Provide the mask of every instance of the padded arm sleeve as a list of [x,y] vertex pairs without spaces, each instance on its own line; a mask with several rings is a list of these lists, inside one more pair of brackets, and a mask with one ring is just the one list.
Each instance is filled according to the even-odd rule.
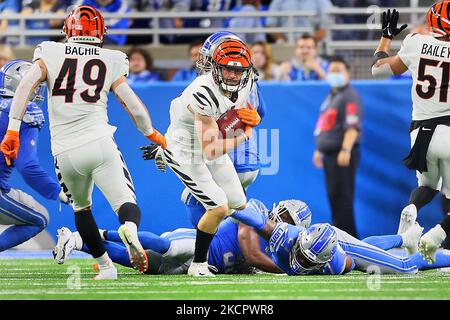
[[153,134],[153,128],[150,116],[146,107],[143,103],[126,82],[122,83],[116,88],[115,93],[118,98],[129,114],[138,129],[146,136]]
[[42,74],[40,66],[35,62],[31,67],[26,73],[22,79],[15,93],[11,106],[9,117],[10,118],[8,130],[20,131],[20,124],[26,110],[28,104],[29,98],[37,86],[41,81]]

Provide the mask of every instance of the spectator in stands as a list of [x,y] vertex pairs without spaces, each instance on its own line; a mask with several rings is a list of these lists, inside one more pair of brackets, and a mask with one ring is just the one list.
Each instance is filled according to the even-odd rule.
[[[238,3],[239,5],[240,0],[192,0],[192,7],[191,7],[193,11],[202,11],[215,13],[216,12],[224,12],[231,11]],[[202,19],[199,23],[200,28],[223,28],[226,19],[219,17],[214,17],[212,18],[208,18]]]
[[[103,13],[119,13],[124,14],[130,11],[128,5],[127,0],[80,0],[75,3],[77,5],[89,5],[97,9]],[[130,24],[129,19],[125,18],[120,19],[105,19],[105,23],[108,29],[108,30],[117,29],[127,29]],[[115,35],[107,34],[104,38],[103,45],[123,45],[126,43],[127,35]]]
[[[258,17],[235,17],[226,21],[224,27],[227,28],[263,28],[263,20]],[[243,0],[242,6],[237,6],[231,11],[236,12],[256,12],[260,10],[261,2],[260,0]],[[245,43],[251,43],[259,41],[264,42],[266,41],[266,37],[265,33],[250,33],[246,34],[237,34]]]
[[314,134],[316,138],[316,150],[313,156],[313,163],[318,168],[324,168],[325,177],[329,202],[332,211],[333,225],[356,237],[357,235],[354,218],[354,200],[356,171],[359,163],[360,155],[359,145],[361,125],[363,110],[359,94],[350,84],[350,76],[349,67],[343,58],[337,57],[331,60],[327,78],[327,82],[331,85],[331,90],[320,109],[320,114]]
[[[272,1],[269,7],[269,11],[284,11],[288,12],[297,11],[313,11],[317,14],[313,17],[294,17],[293,27],[304,27],[314,29],[314,37],[320,41],[325,37],[326,33],[325,27],[331,19],[325,12],[332,7],[331,0],[272,0]],[[267,27],[290,27],[290,20],[285,17],[267,17]],[[288,39],[288,34],[280,33],[276,33],[269,36],[276,42],[286,42]],[[295,32],[294,37],[296,38],[301,35]]]
[[128,53],[129,60],[130,66],[130,70],[128,78],[128,83],[132,84],[137,83],[146,83],[158,81],[160,80],[160,74],[153,69],[153,60],[149,52],[142,48],[135,47],[131,49]]
[[196,63],[199,59],[200,55],[199,51],[203,44],[203,42],[197,41],[198,42],[193,42],[189,47],[189,52],[191,63],[191,67],[188,69],[179,69],[174,75],[172,79],[172,81],[187,81],[191,82],[192,81],[196,78],[198,74],[196,66]]
[[[169,12],[173,13],[180,12],[186,12],[190,11],[191,4],[191,0],[128,0],[132,11],[143,12]],[[191,27],[188,21],[192,19],[172,18],[158,18],[159,27],[167,29],[170,28],[180,29],[186,27]],[[156,28],[156,20],[150,19],[135,19],[130,26],[133,28]],[[147,43],[151,41],[153,37],[145,36],[131,36],[128,43]],[[161,35],[159,38],[162,43],[172,43],[177,42],[176,40],[183,36],[165,35]]]
[[11,49],[8,45],[0,45],[0,68],[8,62],[15,59],[14,54]]
[[328,66],[328,61],[325,60],[318,56],[317,40],[313,36],[306,34],[298,38],[296,43],[295,56],[290,62],[285,62],[280,65],[280,79],[289,81],[308,80],[321,80],[325,79]]
[[[0,14],[6,15],[9,14],[16,14],[20,12],[21,2],[18,0],[6,0],[1,2],[0,3]],[[11,23],[7,20],[0,20],[0,33],[6,30]]]
[[264,80],[280,80],[280,69],[278,65],[273,61],[272,52],[271,48],[269,44],[265,42],[254,42],[250,47],[253,64],[256,69],[258,73],[258,77],[259,81]]
[[[23,3],[23,8],[21,12],[24,15],[40,13],[55,13],[64,14],[66,11],[66,3],[62,0],[25,0]],[[61,29],[63,25],[64,19],[49,19],[44,20],[27,20],[27,28],[32,30],[41,29]],[[43,41],[51,40],[54,41],[58,41],[62,39],[62,36],[56,37],[44,37],[40,36],[38,37],[28,37],[27,44],[33,46],[38,44]]]

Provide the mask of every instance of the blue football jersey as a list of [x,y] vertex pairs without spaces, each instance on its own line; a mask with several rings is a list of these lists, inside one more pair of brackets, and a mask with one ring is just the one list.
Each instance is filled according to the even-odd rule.
[[[35,103],[31,102],[28,103],[26,111],[23,118],[22,122],[28,125],[36,127],[41,128],[45,120],[44,115],[42,109]],[[0,114],[9,114],[12,102],[12,98],[6,98],[0,97]],[[0,128],[1,132],[6,132],[6,128]]]

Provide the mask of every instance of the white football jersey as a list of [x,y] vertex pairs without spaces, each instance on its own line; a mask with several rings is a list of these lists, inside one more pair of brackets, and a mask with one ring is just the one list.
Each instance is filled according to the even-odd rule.
[[129,62],[126,54],[116,50],[111,50],[85,44],[67,43],[61,43],[46,41],[38,45],[34,53],[33,61],[40,59],[44,62],[47,69],[47,81],[48,107],[51,137],[52,152],[54,156],[68,150],[72,149],[108,135],[112,135],[115,128],[108,124],[107,107],[108,97],[112,84],[122,76],[128,76]]
[[398,55],[411,72],[413,81],[411,94],[413,105],[412,120],[422,120],[450,115],[450,100],[449,93],[450,71],[450,42],[444,42],[429,35],[413,34],[406,35]]
[[244,88],[239,91],[237,100],[234,102],[224,95],[217,84],[215,83],[211,72],[197,77],[183,92],[180,96],[172,100],[170,110],[170,125],[166,134],[166,138],[168,143],[168,149],[177,151],[190,156],[202,156],[201,148],[195,126],[195,113],[212,117],[216,120],[227,111],[234,108],[236,109],[245,108],[249,99],[253,83],[253,78],[250,74],[250,79]]

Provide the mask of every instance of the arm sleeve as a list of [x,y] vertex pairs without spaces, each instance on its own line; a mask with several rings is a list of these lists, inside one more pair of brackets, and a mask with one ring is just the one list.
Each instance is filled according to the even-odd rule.
[[259,231],[263,229],[266,226],[268,218],[267,208],[263,204],[257,200],[252,200],[248,202],[247,207],[243,210],[236,211],[232,216],[234,218],[245,224],[254,228]]
[[17,169],[26,183],[32,188],[46,199],[56,200],[61,191],[61,187],[58,182],[47,173],[40,165],[37,154],[38,129],[36,128],[24,127],[21,131],[21,146],[18,157],[14,162]]
[[[333,256],[332,260],[325,265],[323,269],[323,274],[328,275],[336,275],[343,274],[345,270],[346,264],[346,256],[345,252],[341,247],[339,244],[335,253]],[[351,270],[353,269],[355,265],[354,261],[353,260]]]
[[258,106],[257,110],[262,120],[265,117],[267,108],[266,109],[266,104],[264,99],[261,93],[260,87],[259,87],[258,83],[256,83],[257,93],[258,102]]

